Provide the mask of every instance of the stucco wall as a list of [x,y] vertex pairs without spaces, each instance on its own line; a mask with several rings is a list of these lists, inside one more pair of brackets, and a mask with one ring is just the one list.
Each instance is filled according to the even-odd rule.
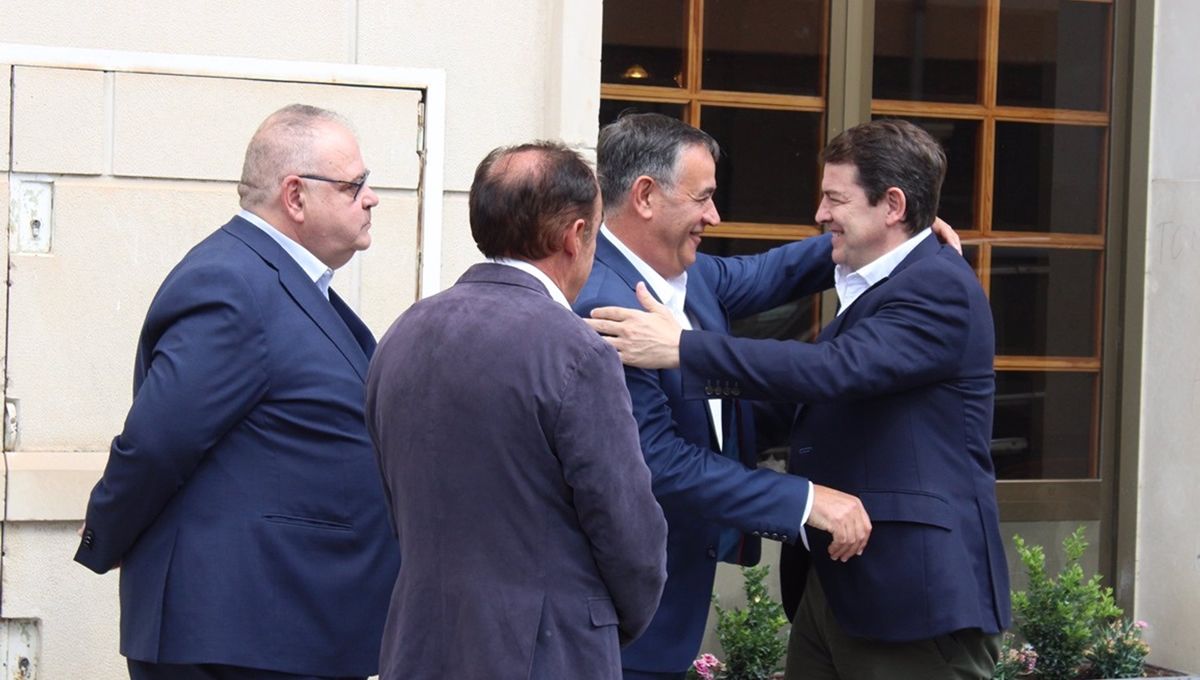
[[1200,4],[1190,0],[1158,0],[1156,8],[1149,203],[1147,239],[1142,411],[1138,506],[1135,613],[1150,624],[1147,636],[1153,648],[1152,660],[1159,664],[1200,673],[1200,647],[1196,643],[1197,614],[1200,610],[1200,532],[1196,532],[1197,490],[1200,486],[1200,354],[1197,343],[1200,335],[1200,228],[1200,135],[1196,134],[1196,112],[1200,110],[1200,71],[1195,70],[1195,28],[1200,25]]
[[[253,129],[240,124],[200,131],[204,138],[171,131],[219,97],[239,121],[252,97],[226,82],[214,92],[162,91],[164,83],[179,89],[180,82],[143,75],[17,69],[18,91],[37,92],[36,107],[8,100],[14,71],[0,63],[0,140],[10,140],[10,107],[19,123],[12,129],[13,158],[6,143],[0,145],[0,214],[8,215],[8,172],[49,173],[55,177],[57,253],[48,256],[14,255],[18,290],[2,347],[9,349],[7,396],[38,394],[27,401],[22,446],[6,456],[11,491],[46,502],[28,516],[5,515],[1,617],[39,620],[42,643],[38,678],[124,678],[117,646],[116,575],[98,577],[70,561],[86,497],[77,478],[99,473],[108,439],[118,431],[126,408],[136,330],[153,289],[185,249],[237,210],[231,181],[240,170],[240,152]],[[601,0],[524,0],[520,2],[343,0],[253,4],[234,0],[146,5],[122,0],[82,4],[65,0],[0,0],[0,43],[444,70],[446,83],[445,188],[440,261],[441,285],[450,285],[478,256],[467,226],[466,194],[476,164],[491,147],[539,138],[559,138],[585,151],[594,145],[598,104]],[[326,103],[348,115],[359,127],[364,156],[384,202],[375,212],[372,250],[338,273],[334,281],[377,334],[415,297],[418,267],[414,143],[373,138],[371,114]],[[151,248],[125,214],[160,214],[159,235],[169,234],[170,250]],[[112,246],[93,253],[95,263],[86,266],[78,237],[87,224],[109,235]],[[60,464],[73,471],[54,480],[75,480],[66,491],[44,485],[43,467]],[[105,320],[94,323],[71,316],[82,295]],[[78,276],[62,279],[71,249]],[[36,455],[36,474],[20,470]],[[30,520],[40,512],[59,521]],[[0,295],[0,313],[11,300]],[[383,156],[400,152],[402,163]],[[395,177],[377,176],[390,167]],[[238,151],[229,158],[226,141]]]

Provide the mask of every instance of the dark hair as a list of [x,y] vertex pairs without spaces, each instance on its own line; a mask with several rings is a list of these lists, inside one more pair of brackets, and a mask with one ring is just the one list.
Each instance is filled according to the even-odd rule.
[[863,188],[871,205],[875,206],[892,186],[900,189],[906,197],[906,226],[912,235],[930,226],[935,218],[947,163],[943,148],[929,133],[910,122],[898,119],[881,119],[855,126],[842,132],[825,147],[820,158],[824,164],[853,164],[857,169],[858,184]]
[[668,188],[673,187],[678,178],[680,157],[684,147],[701,146],[707,149],[716,163],[720,157],[720,148],[716,141],[707,133],[673,118],[657,113],[624,114],[600,130],[597,149],[598,176],[605,209],[610,211],[623,205],[634,181],[638,176],[646,175]]
[[596,226],[594,216],[598,187],[592,170],[579,154],[559,142],[537,141],[512,147],[500,147],[489,153],[477,167],[469,196],[469,218],[472,234],[479,250],[487,257],[511,257],[529,260],[541,259],[557,251],[563,228],[581,218],[587,222],[589,235]]

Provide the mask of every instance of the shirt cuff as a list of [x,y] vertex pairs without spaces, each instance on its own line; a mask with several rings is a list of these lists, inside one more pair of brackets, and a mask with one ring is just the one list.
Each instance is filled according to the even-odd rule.
[[805,509],[803,513],[801,522],[798,534],[805,549],[810,551],[805,527],[812,510],[814,491],[814,485],[810,480],[808,483],[808,491]]

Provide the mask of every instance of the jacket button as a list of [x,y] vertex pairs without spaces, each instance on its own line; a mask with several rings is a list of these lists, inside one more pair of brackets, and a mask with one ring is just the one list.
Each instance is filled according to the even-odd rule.
[[732,396],[736,397],[740,396],[741,392],[741,388],[738,386],[734,386],[732,389]]
[[713,396],[713,388],[710,386],[706,385],[704,389],[705,395],[708,396]]
[[717,552],[715,547],[709,547],[707,551],[708,558],[715,559],[717,558]]

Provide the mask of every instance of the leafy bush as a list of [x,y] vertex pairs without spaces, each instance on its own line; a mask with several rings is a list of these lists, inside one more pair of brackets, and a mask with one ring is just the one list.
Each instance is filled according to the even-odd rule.
[[779,667],[779,662],[786,650],[787,642],[781,631],[787,623],[782,606],[771,598],[763,582],[770,569],[767,565],[743,569],[747,606],[742,609],[723,609],[714,594],[713,601],[717,614],[716,633],[725,653],[725,662],[720,662],[710,654],[704,654],[694,662],[687,677],[708,680],[768,680]]
[[1143,621],[1115,620],[1100,629],[1099,634],[1085,655],[1090,666],[1088,673],[1088,678],[1126,678],[1141,677],[1144,671],[1146,657],[1149,653],[1149,646],[1142,638],[1142,632],[1148,625]]
[[1067,562],[1055,578],[1046,573],[1044,550],[1039,546],[1028,546],[1020,536],[1014,536],[1016,549],[1028,576],[1028,590],[1013,593],[1012,601],[1015,624],[1026,645],[1018,647],[1016,638],[1006,636],[1002,654],[994,675],[995,680],[1012,680],[1016,678],[1035,678],[1039,680],[1075,680],[1079,678],[1104,678],[1137,677],[1142,673],[1149,648],[1141,638],[1144,622],[1133,623],[1122,619],[1123,612],[1114,602],[1112,589],[1100,585],[1100,576],[1096,575],[1085,581],[1083,570],[1079,562],[1088,545],[1084,538],[1084,528],[1080,527],[1062,542]]

